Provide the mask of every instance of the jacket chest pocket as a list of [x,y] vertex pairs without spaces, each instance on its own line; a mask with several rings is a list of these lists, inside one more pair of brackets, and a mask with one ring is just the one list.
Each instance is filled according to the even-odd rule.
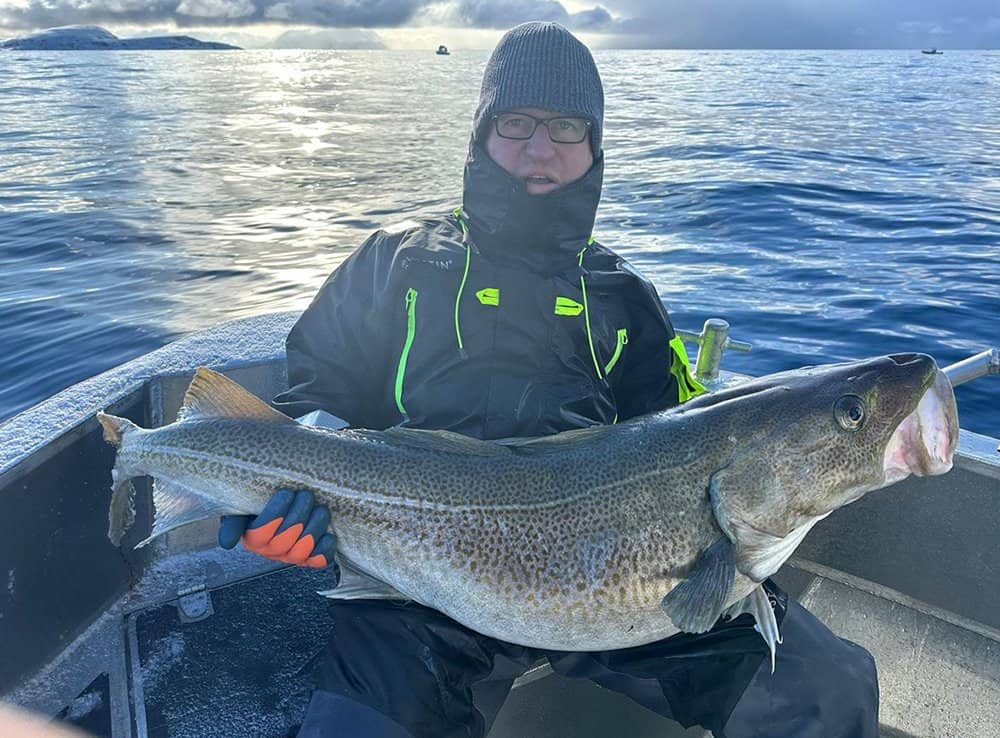
[[599,329],[594,325],[590,325],[590,331],[582,314],[579,318],[553,321],[549,334],[554,357],[562,365],[576,364],[593,381],[599,384],[613,377],[620,368],[626,355],[629,338],[627,327]]
[[557,295],[548,310],[552,323],[550,339],[554,349],[564,360],[573,354],[586,365],[591,376],[598,381],[607,380],[623,359],[629,340],[628,330],[624,316],[615,310],[609,310],[592,299],[588,302],[586,293],[574,291],[573,295]]
[[432,284],[418,287],[410,286],[398,298],[393,329],[398,338],[395,370],[391,377],[391,390],[396,410],[405,418],[412,416],[407,407],[408,398],[413,399],[414,391],[432,375],[441,375],[457,361],[462,361],[466,355],[452,296]]

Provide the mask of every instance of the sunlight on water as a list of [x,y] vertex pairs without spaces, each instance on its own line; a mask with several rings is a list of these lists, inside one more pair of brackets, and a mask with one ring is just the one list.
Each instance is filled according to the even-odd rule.
[[[9,355],[0,389],[0,420],[71,384],[190,332],[229,318],[304,307],[329,272],[373,230],[419,213],[441,214],[460,203],[462,170],[486,52],[464,52],[441,58],[417,52],[6,52],[0,72],[0,340]],[[891,351],[927,351],[946,364],[1000,342],[1000,128],[994,105],[1000,97],[1000,53],[958,52],[935,58],[909,52],[780,52],[598,51],[607,97],[605,191],[595,234],[653,278],[679,326],[696,330],[708,316],[729,319],[735,336],[755,343],[753,354],[729,356],[730,367],[754,373]],[[982,380],[958,391],[964,427],[1000,435],[994,409],[1000,404],[1000,381]]]

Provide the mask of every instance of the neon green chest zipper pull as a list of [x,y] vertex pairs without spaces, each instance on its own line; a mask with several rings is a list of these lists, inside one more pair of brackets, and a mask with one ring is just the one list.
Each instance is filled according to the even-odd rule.
[[397,367],[395,386],[395,400],[397,408],[403,416],[407,415],[402,399],[404,375],[408,358],[414,339],[416,326],[416,315],[415,310],[418,293],[415,289],[409,288],[405,297],[405,306],[407,317],[407,334]]
[[624,347],[628,342],[627,328],[620,328],[617,332],[617,338],[615,350],[611,358],[604,368],[605,375],[609,374],[617,363],[620,357]]
[[461,214],[461,206],[453,210],[453,215],[457,218],[463,234],[463,244],[466,256],[463,275],[455,298],[454,315],[454,322],[457,342],[460,356],[464,359],[468,357],[462,339],[459,318],[459,310],[460,302],[467,280],[470,266],[471,256],[471,249],[468,239],[468,228]]

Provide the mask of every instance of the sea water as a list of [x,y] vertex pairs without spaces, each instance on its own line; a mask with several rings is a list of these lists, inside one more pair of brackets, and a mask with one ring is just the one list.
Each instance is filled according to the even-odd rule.
[[[462,170],[486,51],[456,51],[444,58],[430,51],[0,52],[0,421],[70,385],[182,336],[230,318],[305,307],[328,274],[375,229],[417,214],[443,214],[460,203]],[[733,337],[753,343],[751,354],[727,353],[725,367],[754,374],[891,352],[927,351],[944,366],[1000,342],[1000,52],[836,51],[599,51],[595,53],[606,87],[606,185],[594,235],[652,278],[678,327],[696,330],[711,316],[728,320]],[[957,390],[963,428],[1000,436],[1000,378],[978,380]]]

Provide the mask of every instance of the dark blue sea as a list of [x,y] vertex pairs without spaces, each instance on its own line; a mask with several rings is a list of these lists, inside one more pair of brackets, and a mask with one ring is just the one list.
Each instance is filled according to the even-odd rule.
[[[241,52],[0,52],[0,421],[79,381],[220,320],[305,306],[328,273],[374,229],[418,213],[441,213],[459,204],[469,126],[487,53],[245,51]],[[728,319],[734,337],[754,343],[751,354],[728,354],[728,368],[759,374],[806,364],[903,351],[926,351],[946,365],[1000,342],[1000,52],[952,52],[930,57],[915,51],[600,51],[596,55],[606,85],[606,183],[595,235],[652,277],[679,327],[697,330],[709,316]],[[957,390],[963,428],[1000,436],[1000,378],[984,378]]]

